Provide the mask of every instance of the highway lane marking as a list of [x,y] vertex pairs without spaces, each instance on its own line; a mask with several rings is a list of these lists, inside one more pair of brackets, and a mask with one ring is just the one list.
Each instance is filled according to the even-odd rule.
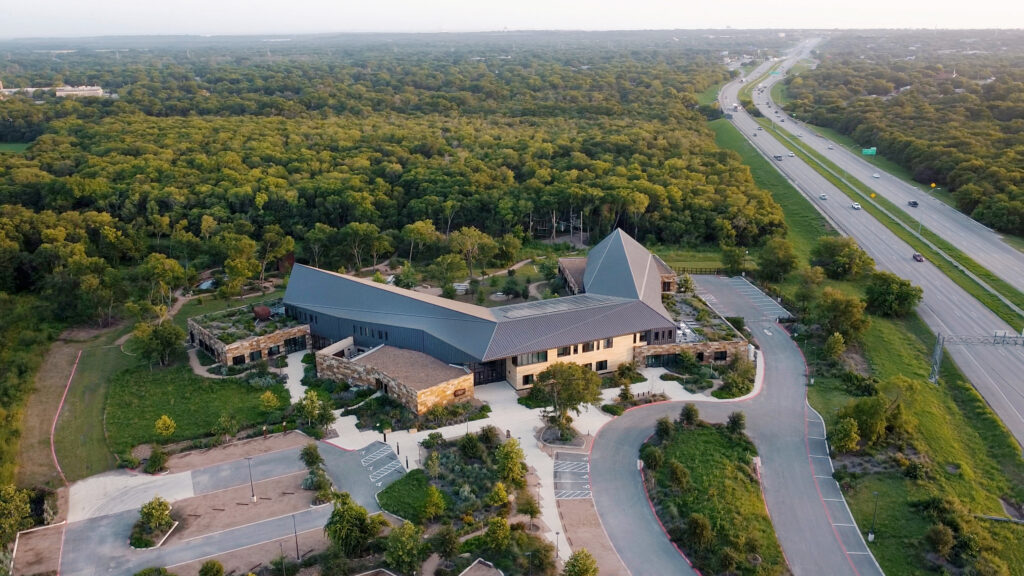
[[[828,498],[823,498],[823,500],[828,501],[832,501],[843,502],[846,500],[842,499]],[[839,524],[835,524],[835,523],[832,525],[841,525]]]
[[848,554],[865,555],[870,555],[870,551],[862,551],[864,552],[858,551],[847,551]]
[[833,476],[827,475],[814,475],[815,478],[823,478],[834,479]]
[[808,456],[815,458],[830,458],[829,456],[825,455],[813,455],[813,454]]
[[834,526],[843,526],[852,527],[856,526],[856,524],[846,523],[833,523]]
[[827,439],[826,437],[822,436],[823,437],[812,436],[808,436],[808,438],[813,439]]

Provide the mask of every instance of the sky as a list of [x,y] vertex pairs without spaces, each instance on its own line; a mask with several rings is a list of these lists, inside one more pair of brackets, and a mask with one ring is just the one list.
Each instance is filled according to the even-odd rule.
[[0,1],[0,38],[175,34],[289,34],[345,32],[445,32],[521,30],[707,29],[711,28],[1024,28],[1024,1],[1011,0],[738,0],[710,2],[706,0],[421,0],[43,0],[30,1],[8,0]]

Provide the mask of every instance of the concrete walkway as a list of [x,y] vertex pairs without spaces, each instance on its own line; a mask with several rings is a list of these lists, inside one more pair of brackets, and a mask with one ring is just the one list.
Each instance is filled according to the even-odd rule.
[[286,378],[285,386],[290,394],[290,400],[292,404],[299,402],[304,395],[306,389],[301,382],[305,374],[304,370],[305,366],[302,362],[302,358],[306,354],[311,352],[307,350],[292,353],[287,355],[287,365],[284,370],[284,374]]

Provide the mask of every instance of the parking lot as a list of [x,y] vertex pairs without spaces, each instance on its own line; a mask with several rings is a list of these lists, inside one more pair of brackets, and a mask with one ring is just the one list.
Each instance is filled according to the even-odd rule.
[[763,321],[774,322],[780,319],[787,319],[793,316],[777,302],[742,277],[693,276],[697,295],[710,305],[715,311],[724,316],[735,316],[744,315],[749,308],[749,303],[733,297],[735,295],[745,298],[757,308]]

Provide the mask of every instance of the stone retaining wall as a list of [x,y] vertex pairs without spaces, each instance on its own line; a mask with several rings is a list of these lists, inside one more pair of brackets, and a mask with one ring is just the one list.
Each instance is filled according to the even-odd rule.
[[188,326],[189,337],[194,339],[191,343],[196,344],[208,352],[220,363],[226,366],[232,365],[232,359],[237,356],[242,356],[244,360],[243,364],[250,362],[250,353],[260,350],[262,361],[269,358],[269,349],[275,346],[280,348],[278,355],[282,355],[286,353],[284,342],[289,339],[299,337],[305,337],[305,349],[310,349],[312,343],[308,324],[286,328],[261,336],[255,336],[227,344],[223,343],[211,332],[205,329],[192,319],[188,319]]
[[726,352],[726,358],[717,362],[728,362],[734,355],[740,354],[747,358],[748,341],[743,340],[685,343],[679,343],[639,346],[634,348],[634,359],[639,367],[645,366],[647,356],[677,354],[684,350],[688,350],[696,356],[699,352],[704,354],[703,363],[712,363],[715,352]]

